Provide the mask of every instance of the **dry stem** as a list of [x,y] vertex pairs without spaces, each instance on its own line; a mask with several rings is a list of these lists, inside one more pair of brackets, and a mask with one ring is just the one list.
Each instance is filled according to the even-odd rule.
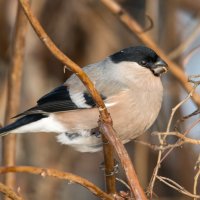
[[10,199],[15,200],[23,200],[22,197],[21,197],[15,193],[12,189],[5,185],[1,183],[0,184],[0,192],[1,192],[7,197]]
[[[15,115],[17,114],[20,101],[21,78],[22,74],[22,70],[24,54],[25,44],[25,37],[27,30],[27,26],[28,22],[25,15],[24,14],[22,9],[21,9],[19,5],[18,8],[15,26],[14,42],[13,42],[11,59],[11,67],[9,75],[8,86],[8,93],[6,109],[6,113],[5,120],[6,124],[10,122],[10,118]],[[15,164],[16,142],[16,136],[14,135],[8,135],[3,138],[3,165],[10,166],[8,165],[13,165]],[[8,186],[13,188],[15,184],[15,178],[14,176],[10,174],[6,174],[5,179],[5,184]]]
[[[195,176],[194,175],[194,180],[193,193],[196,195],[197,194],[198,182],[200,175],[200,154],[199,154],[196,164],[195,169],[197,169],[197,172]],[[196,196],[194,199],[195,200],[197,200]]]
[[194,139],[189,138],[182,134],[178,132],[159,132],[155,134],[158,135],[171,136],[175,136],[181,139],[181,144],[179,141],[179,145],[181,145],[185,143],[188,143],[198,145],[200,144],[200,140]]
[[104,136],[103,138],[103,133],[102,136],[102,140],[104,148],[103,147],[104,154],[105,176],[107,193],[112,194],[116,193],[116,188],[115,171],[115,160],[113,159],[109,159],[114,157],[113,152],[113,146],[111,145],[109,145],[108,141]]
[[170,59],[174,59],[181,55],[194,41],[199,35],[200,31],[200,24],[197,24],[195,28],[194,28],[186,39],[180,43],[180,45],[171,52],[168,55],[168,56]]
[[173,108],[172,109],[172,110],[169,121],[168,121],[166,133],[167,132],[171,131],[170,130],[171,125],[172,121],[173,118],[175,113],[179,108],[180,107],[191,98],[195,90],[198,85],[195,85],[192,89],[190,93],[189,93],[187,97],[180,102]]
[[[161,148],[159,151],[156,165],[154,169],[153,174],[150,181],[148,188],[148,192],[151,197],[153,193],[153,191],[154,185],[156,180],[159,169],[162,161],[163,161],[162,157],[163,149]],[[195,85],[185,99],[184,99],[175,106],[172,110],[169,121],[168,121],[166,133],[169,133],[172,121],[173,118],[175,113],[180,107],[182,105],[190,99],[193,94],[195,90],[198,85]],[[163,147],[166,141],[167,134],[163,136],[159,135],[158,135],[160,146]],[[172,148],[174,148],[173,146]]]
[[76,183],[83,186],[84,187],[94,194],[96,196],[102,199],[106,199],[110,200],[114,199],[111,196],[104,192],[94,184],[87,180],[81,177],[70,173],[59,171],[54,169],[44,168],[35,167],[27,166],[14,166],[12,167],[0,167],[0,172],[1,174],[11,172],[24,172],[32,174],[41,175],[39,176],[45,177],[49,176],[50,177],[54,177],[61,180],[66,180],[71,182],[69,183]]
[[177,143],[179,144],[175,143],[177,144],[168,144],[164,146],[157,145],[148,143],[149,142],[145,142],[140,140],[134,140],[134,142],[141,144],[148,147],[153,150],[157,151],[161,150],[165,150],[173,148],[178,147],[181,145],[183,144]]
[[166,177],[158,176],[157,175],[157,179],[164,183],[170,187],[180,192],[181,193],[190,197],[197,198],[199,199],[200,197],[199,195],[196,195],[191,193],[184,188],[180,185],[174,181]]
[[[163,160],[166,159],[166,158],[173,150],[176,146],[180,146],[183,141],[182,142],[180,138],[174,145],[174,146],[171,147],[165,154],[162,158],[160,162],[162,163]],[[188,134],[192,129],[194,127],[200,122],[200,119],[198,119],[193,123],[192,124],[183,134],[184,136]]]

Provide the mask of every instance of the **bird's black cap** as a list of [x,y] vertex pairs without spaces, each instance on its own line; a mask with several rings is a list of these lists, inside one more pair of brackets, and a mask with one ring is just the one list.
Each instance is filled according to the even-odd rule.
[[154,62],[158,59],[158,55],[151,49],[145,46],[134,46],[136,47],[132,47],[126,48],[110,56],[111,60],[115,63],[119,63],[124,61],[135,62],[139,63],[139,65],[141,61]]
[[129,62],[135,62],[139,64],[142,67],[148,68],[155,76],[159,76],[163,73],[167,72],[167,63],[166,63],[151,49],[147,47],[143,46],[135,46],[137,47],[132,47],[126,48],[110,56],[110,59],[115,63],[119,63],[124,61]]

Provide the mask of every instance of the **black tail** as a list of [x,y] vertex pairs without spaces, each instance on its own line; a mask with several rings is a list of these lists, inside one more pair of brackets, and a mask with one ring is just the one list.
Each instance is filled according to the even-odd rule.
[[5,134],[10,131],[25,125],[39,120],[46,117],[49,117],[43,114],[32,114],[30,115],[29,115],[22,117],[18,119],[14,122],[2,128],[0,128],[0,134],[4,135]]

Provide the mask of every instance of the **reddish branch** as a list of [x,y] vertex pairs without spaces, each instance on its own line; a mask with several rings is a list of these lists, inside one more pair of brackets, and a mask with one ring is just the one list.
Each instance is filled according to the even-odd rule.
[[[103,147],[104,157],[104,161],[105,179],[107,191],[109,194],[113,194],[116,193],[116,188],[115,171],[115,161],[114,159],[110,159],[114,157],[113,153],[113,146],[109,144],[109,143],[106,137],[105,136],[104,138],[102,133],[102,140],[104,148]],[[103,131],[101,132],[104,133]],[[111,144],[113,144],[112,142]]]
[[[8,82],[8,95],[7,100],[5,122],[6,124],[10,122],[10,118],[17,114],[20,101],[21,78],[22,74],[22,70],[24,54],[25,44],[25,36],[27,31],[27,27],[28,21],[22,10],[19,5],[18,8],[15,26],[14,40],[13,41],[11,59],[11,65]],[[10,135],[3,138],[3,165],[7,166],[16,164],[15,163],[16,143],[16,136],[14,135]],[[9,174],[8,173],[5,177],[5,184],[11,187],[14,187],[15,183],[15,179],[13,175]]]
[[23,172],[33,174],[40,175],[43,177],[49,176],[50,177],[54,177],[61,180],[66,180],[72,182],[72,183],[76,183],[84,187],[94,194],[96,196],[102,199],[110,200],[114,199],[111,196],[104,192],[94,184],[87,180],[81,177],[70,173],[59,171],[54,169],[44,168],[35,167],[25,166],[14,166],[12,167],[0,167],[0,174],[11,172]]
[[[103,132],[103,136],[104,137],[104,133],[107,138],[112,138],[113,138],[113,140],[109,140],[116,150],[125,170],[126,175],[132,191],[137,199],[146,199],[144,192],[141,187],[137,178],[137,176],[132,176],[136,173],[135,172],[130,159],[124,147],[121,142],[117,137],[116,133],[113,129],[111,125],[112,123],[109,113],[108,113],[103,101],[95,88],[93,84],[88,77],[76,63],[75,63],[60,51],[55,45],[45,32],[38,21],[33,15],[29,4],[27,0],[19,0],[22,6],[27,17],[35,31],[43,42],[55,57],[70,68],[77,75],[87,88],[90,93],[97,104],[99,108],[101,118],[100,119],[100,125],[103,127],[110,127],[104,132]],[[108,151],[110,151],[113,149],[108,145],[104,145],[104,149],[109,147]],[[111,160],[114,158],[110,159],[106,154],[104,157]],[[101,129],[104,131],[106,129],[104,128]],[[104,138],[103,139],[105,142],[106,138]],[[122,150],[123,154],[121,154],[120,150],[121,152]],[[126,162],[123,161],[126,160]]]
[[[169,59],[169,58],[157,45],[147,34],[143,33],[143,29],[142,28],[133,17],[132,17],[117,3],[113,0],[101,0],[101,1],[112,13],[116,14],[119,18],[138,38],[141,41],[146,45],[151,48],[155,50],[168,64],[169,68],[171,72],[181,84],[185,89],[188,93],[192,90],[192,86],[189,82],[188,84],[188,78],[183,71],[180,66],[179,66],[175,63]],[[192,97],[196,104],[199,105],[200,105],[200,96],[196,93],[194,93]]]
[[123,145],[115,135],[116,133],[110,124],[102,123],[100,127],[107,136],[109,140],[112,144],[117,144],[115,147],[116,152],[117,152],[120,159],[122,165],[125,171],[126,175],[129,175],[129,177],[127,177],[129,184],[131,188],[134,193],[136,200],[145,200],[147,199],[141,187],[137,177],[136,173],[132,164],[130,164],[131,162],[126,150]]

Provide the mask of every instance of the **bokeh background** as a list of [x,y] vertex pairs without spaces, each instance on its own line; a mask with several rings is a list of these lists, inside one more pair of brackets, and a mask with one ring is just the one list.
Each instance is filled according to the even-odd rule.
[[[96,62],[118,50],[129,46],[142,44],[135,35],[129,30],[98,0],[59,0],[55,1],[43,0],[32,0],[32,9],[46,31],[59,48],[73,60],[81,66]],[[200,0],[169,0],[165,1],[159,0],[118,0],[117,2],[146,29],[150,24],[147,15],[153,20],[153,29],[141,34],[147,34],[176,62],[184,69],[187,74],[200,74],[200,60],[198,48],[190,55],[189,59],[185,59],[191,50],[199,46],[200,40],[199,22],[200,18]],[[17,136],[17,164],[53,168],[77,174],[86,178],[104,189],[104,181],[103,172],[98,168],[103,160],[103,153],[79,153],[68,147],[58,144],[53,133],[46,134],[42,133],[31,134],[29,133]],[[34,105],[38,98],[64,82],[66,78],[70,76],[70,72],[63,74],[63,65],[56,59],[50,53],[37,37],[30,25],[26,37],[26,45],[19,113]],[[75,200],[98,199],[80,186],[55,179],[26,174],[17,174],[17,184],[20,188],[22,196],[29,200],[41,200],[45,199],[52,200],[66,200],[71,199]],[[0,123],[4,123],[5,110],[7,101],[7,83],[9,72],[11,56],[12,41],[17,9],[17,0],[0,0]],[[194,167],[200,151],[199,146],[186,144],[181,147],[175,149],[162,164],[159,174],[171,178],[188,190],[192,192],[196,172]],[[172,108],[188,95],[171,73],[164,77],[163,83],[165,90],[163,106],[158,119],[147,135],[146,133],[138,139],[153,144],[157,143],[157,138],[150,135],[151,131],[165,131]],[[147,187],[155,166],[158,152],[133,141],[126,145],[143,187]],[[156,199],[192,199],[157,181],[154,190]],[[190,100],[175,115],[174,122],[182,116],[192,113],[197,106]],[[189,125],[199,117],[196,116],[182,124],[182,130],[186,130]],[[200,127],[196,126],[189,136],[199,138]],[[189,38],[190,42],[184,47],[176,51],[181,44],[185,43]],[[127,190],[122,184],[118,184],[119,190]],[[125,179],[124,174],[120,170],[118,177]],[[171,138],[170,142],[176,141],[175,137]],[[200,193],[200,185],[198,188]]]

